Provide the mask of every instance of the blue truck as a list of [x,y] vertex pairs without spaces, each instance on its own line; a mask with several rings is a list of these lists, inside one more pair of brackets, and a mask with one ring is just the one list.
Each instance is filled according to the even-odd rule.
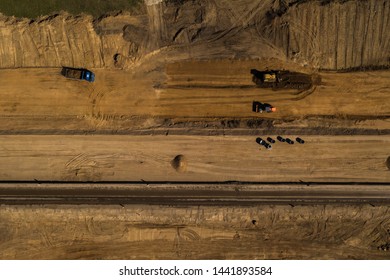
[[91,71],[83,68],[79,68],[63,67],[61,71],[61,74],[66,77],[71,79],[84,80],[88,81],[89,82],[94,82],[95,78],[95,74]]

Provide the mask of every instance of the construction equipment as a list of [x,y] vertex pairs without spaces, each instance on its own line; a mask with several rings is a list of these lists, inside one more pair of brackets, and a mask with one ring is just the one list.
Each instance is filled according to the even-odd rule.
[[263,113],[264,111],[268,113],[276,112],[276,108],[271,105],[267,103],[262,103],[257,101],[253,101],[252,106],[252,111],[258,113]]
[[285,89],[287,88],[305,90],[311,88],[313,84],[311,76],[307,74],[295,72],[291,72],[286,70],[277,70],[263,71],[259,71],[255,69],[251,69],[250,73],[253,75],[252,81],[259,87],[264,88],[281,89]]

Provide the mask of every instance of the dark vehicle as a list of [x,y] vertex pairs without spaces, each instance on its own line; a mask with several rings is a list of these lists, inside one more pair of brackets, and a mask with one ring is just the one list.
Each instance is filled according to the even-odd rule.
[[266,143],[265,142],[264,147],[269,150],[273,148],[272,147],[270,144]]
[[282,70],[259,71],[255,69],[251,69],[251,73],[253,76],[253,82],[260,87],[265,88],[281,89],[284,88],[298,89],[305,90],[311,88],[313,84],[311,76],[307,74]]
[[286,138],[286,142],[289,144],[294,144],[294,141],[288,138]]
[[264,140],[262,138],[258,137],[256,140],[257,143],[263,146],[267,149],[272,149],[272,146]]
[[296,140],[298,143],[303,144],[306,142],[302,139],[298,137],[297,136]]
[[261,145],[263,145],[267,142],[262,139],[263,138],[258,137],[257,139],[256,137],[256,142]]
[[85,80],[89,82],[94,82],[95,78],[95,76],[93,72],[86,69],[81,68],[77,68],[63,67],[61,73],[64,76],[68,78],[80,80]]
[[276,108],[271,105],[267,103],[262,103],[257,101],[253,101],[252,106],[252,111],[254,112],[258,112],[263,113],[264,111],[268,113],[271,113],[276,111]]
[[267,141],[271,143],[275,143],[276,142],[273,138],[269,137],[268,136]]

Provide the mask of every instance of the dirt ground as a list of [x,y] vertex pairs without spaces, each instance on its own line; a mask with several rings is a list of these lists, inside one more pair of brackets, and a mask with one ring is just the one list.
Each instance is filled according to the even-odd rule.
[[[7,181],[128,181],[160,181],[173,182],[177,181],[202,182],[246,181],[257,182],[299,182],[299,180],[317,182],[380,182],[385,183],[390,181],[390,173],[386,163],[390,149],[390,139],[389,135],[379,136],[304,136],[305,144],[300,144],[296,142],[292,145],[280,142],[276,140],[277,135],[241,136],[171,136],[93,135],[89,136],[61,135],[42,136],[24,135],[2,135],[0,139],[2,144],[0,148],[0,181]],[[269,136],[277,141],[270,151],[255,141],[259,136],[265,139]],[[296,135],[282,135],[295,141]],[[180,156],[177,163],[172,163],[176,156]]]
[[[294,188],[296,182],[359,184],[369,187],[375,183],[386,192],[390,185],[390,95],[389,1],[320,0],[284,1],[221,0],[173,1],[145,0],[145,6],[136,14],[121,12],[96,18],[86,15],[73,16],[63,13],[27,20],[0,15],[0,186],[6,183],[18,188],[22,183],[48,181],[63,182],[172,182],[217,182],[238,181],[251,182],[260,188],[262,183],[285,183]],[[103,207],[90,205],[46,205],[43,200],[41,205],[0,205],[0,258],[156,259],[166,258],[277,259],[351,259],[358,258],[389,259],[388,252],[377,248],[389,245],[388,205],[319,205],[293,206],[271,205],[218,207],[210,206],[107,205]],[[286,70],[309,74],[314,85],[308,90],[258,88],[252,79],[251,70]],[[60,75],[61,66],[85,67],[95,71],[95,83],[68,79]],[[256,138],[279,137],[304,138],[305,144],[275,142],[271,151],[256,143]],[[253,101],[270,103],[278,109],[273,114],[252,112]]]
[[141,62],[162,52],[167,54],[163,57],[171,61],[195,58],[278,58],[295,62],[300,65],[324,69],[340,69],[373,66],[389,66],[389,25],[390,3],[386,0],[354,1],[328,0],[286,0],[282,1],[268,0],[243,0],[151,1],[145,0],[144,14],[121,13],[94,19],[88,15],[71,16],[65,13],[58,13],[34,19],[20,19],[4,16],[0,17],[0,67],[27,67],[68,66],[132,68],[135,62]]
[[201,206],[191,207],[111,205],[107,206],[1,206],[0,211],[0,258],[5,259],[389,259],[389,251],[378,250],[378,247],[389,243],[390,234],[389,211],[388,206],[299,206],[213,207]]
[[[175,119],[184,119],[188,123],[200,120],[213,121],[227,119],[232,120],[269,118],[277,120],[295,121],[294,126],[307,124],[307,118],[320,120],[312,126],[318,127],[323,119],[336,118],[332,125],[336,127],[360,127],[364,121],[365,126],[377,129],[389,129],[390,108],[386,102],[381,102],[390,94],[389,71],[338,73],[319,72],[311,74],[322,80],[306,91],[282,89],[277,90],[258,88],[253,84],[250,69],[255,68],[261,69],[278,67],[285,68],[286,64],[276,60],[269,61],[249,60],[210,60],[208,61],[196,61],[168,64],[163,72],[156,70],[148,74],[129,71],[96,69],[96,82],[92,84],[67,79],[61,76],[59,68],[0,70],[0,77],[5,83],[0,84],[0,120],[2,131],[44,131],[50,129],[53,133],[70,130],[82,132],[92,130],[107,130],[126,131],[130,128],[151,128],[166,127],[166,120]],[[278,109],[274,114],[260,114],[252,112],[252,101],[268,102]],[[23,76],[23,84],[19,81]],[[371,125],[366,124],[371,119]]]

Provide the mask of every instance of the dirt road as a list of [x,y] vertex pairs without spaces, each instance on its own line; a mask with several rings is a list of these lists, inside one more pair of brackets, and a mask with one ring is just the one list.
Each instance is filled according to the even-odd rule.
[[[139,127],[145,128],[162,127],[166,119],[185,118],[187,122],[201,119],[212,120],[227,118],[267,118],[287,120],[301,120],[308,117],[320,117],[339,116],[340,122],[350,119],[354,120],[377,119],[371,126],[376,129],[389,129],[390,108],[385,101],[389,94],[390,88],[389,83],[390,71],[334,74],[330,73],[319,73],[322,82],[308,91],[259,89],[255,87],[249,69],[263,67],[267,65],[282,66],[280,63],[259,61],[242,61],[222,60],[205,62],[186,62],[166,66],[166,78],[159,72],[152,72],[144,76],[131,72],[116,70],[96,70],[96,82],[92,84],[68,79],[61,77],[57,68],[1,70],[0,77],[3,82],[0,85],[0,122],[2,131],[50,130],[53,132],[71,130],[75,131],[102,130],[106,129],[121,131]],[[278,108],[277,112],[272,114],[257,114],[252,112],[252,101],[268,102]]]
[[[0,180],[17,180],[94,181],[187,181],[217,181],[288,182],[310,181],[321,182],[390,182],[390,174],[386,163],[390,149],[390,136],[304,136],[305,144],[291,144],[276,142],[270,151],[256,143],[256,136],[150,136],[102,135],[82,136],[60,135],[45,136],[23,135],[2,135],[0,139],[1,143],[0,150]],[[283,135],[295,140],[295,135]],[[258,135],[265,139],[267,135]],[[275,140],[277,135],[271,135]]]

